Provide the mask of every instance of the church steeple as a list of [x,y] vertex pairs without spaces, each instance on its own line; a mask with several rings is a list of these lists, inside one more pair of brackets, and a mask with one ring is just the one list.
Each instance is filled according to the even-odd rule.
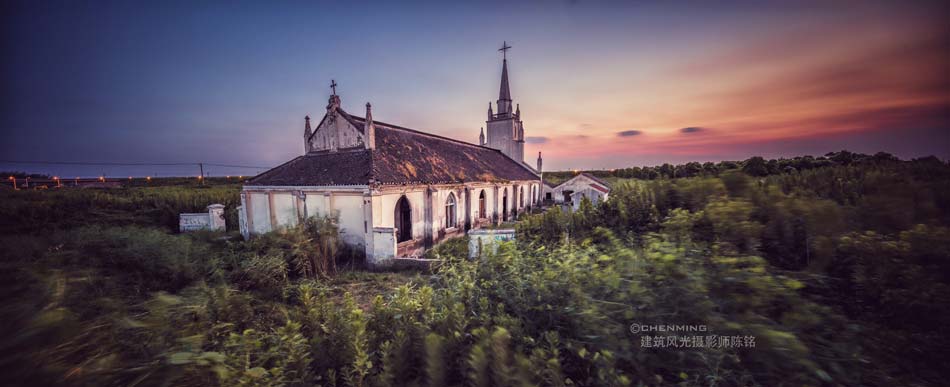
[[511,96],[508,77],[507,62],[506,56],[507,52],[511,47],[504,41],[503,46],[498,50],[503,52],[503,65],[500,88],[499,94],[499,98],[497,101],[499,115],[512,113],[511,105],[512,101]]
[[509,82],[507,62],[507,51],[512,47],[505,42],[499,50],[503,53],[502,71],[497,108],[493,113],[490,102],[485,131],[486,136],[484,145],[491,148],[496,149],[512,159],[524,163],[524,130],[520,115],[520,108],[516,110],[512,100]]

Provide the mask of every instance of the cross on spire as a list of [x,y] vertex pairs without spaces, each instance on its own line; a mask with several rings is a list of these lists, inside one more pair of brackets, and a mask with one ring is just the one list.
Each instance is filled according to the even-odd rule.
[[335,82],[336,81],[331,79],[331,83],[330,86],[332,90],[332,95],[336,95],[336,86],[339,85]]
[[506,54],[507,50],[511,49],[512,47],[508,45],[507,44],[505,40],[501,49],[497,50],[503,52],[503,59],[507,60],[506,59]]

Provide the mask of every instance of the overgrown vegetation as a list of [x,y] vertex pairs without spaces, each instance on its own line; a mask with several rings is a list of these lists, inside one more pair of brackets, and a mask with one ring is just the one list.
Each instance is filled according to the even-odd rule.
[[[754,176],[739,170],[681,179],[631,180],[614,187],[610,200],[595,207],[585,200],[577,212],[548,211],[524,217],[517,226],[519,242],[503,244],[498,254],[476,261],[465,260],[465,239],[456,239],[428,253],[445,261],[431,274],[373,273],[352,269],[339,242],[333,218],[313,219],[296,228],[248,241],[228,241],[213,233],[174,235],[161,221],[84,225],[65,223],[51,233],[17,222],[3,237],[2,261],[4,308],[3,373],[6,384],[38,385],[509,386],[697,386],[942,385],[948,377],[941,363],[947,354],[950,292],[950,166],[927,159],[910,162],[890,160]],[[631,331],[631,324],[706,326],[703,336],[754,337],[754,347],[656,347],[646,337],[678,334]],[[75,191],[45,197],[40,201],[53,206]]]

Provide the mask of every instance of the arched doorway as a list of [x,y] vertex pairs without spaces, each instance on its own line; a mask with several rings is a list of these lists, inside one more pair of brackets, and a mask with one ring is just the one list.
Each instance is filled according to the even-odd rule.
[[402,196],[396,203],[394,211],[394,226],[397,230],[397,242],[407,241],[412,239],[412,233],[411,206],[406,196]]
[[479,205],[478,210],[478,219],[482,219],[486,218],[486,198],[485,191],[481,190],[479,195],[478,204]]
[[502,220],[507,222],[508,218],[508,192],[506,187],[503,192],[502,211]]

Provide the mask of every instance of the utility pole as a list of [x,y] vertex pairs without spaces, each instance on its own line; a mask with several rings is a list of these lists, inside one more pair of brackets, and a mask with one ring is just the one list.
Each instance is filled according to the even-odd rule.
[[200,171],[199,180],[201,185],[204,185],[204,176],[203,167],[203,163],[199,163],[199,167]]

